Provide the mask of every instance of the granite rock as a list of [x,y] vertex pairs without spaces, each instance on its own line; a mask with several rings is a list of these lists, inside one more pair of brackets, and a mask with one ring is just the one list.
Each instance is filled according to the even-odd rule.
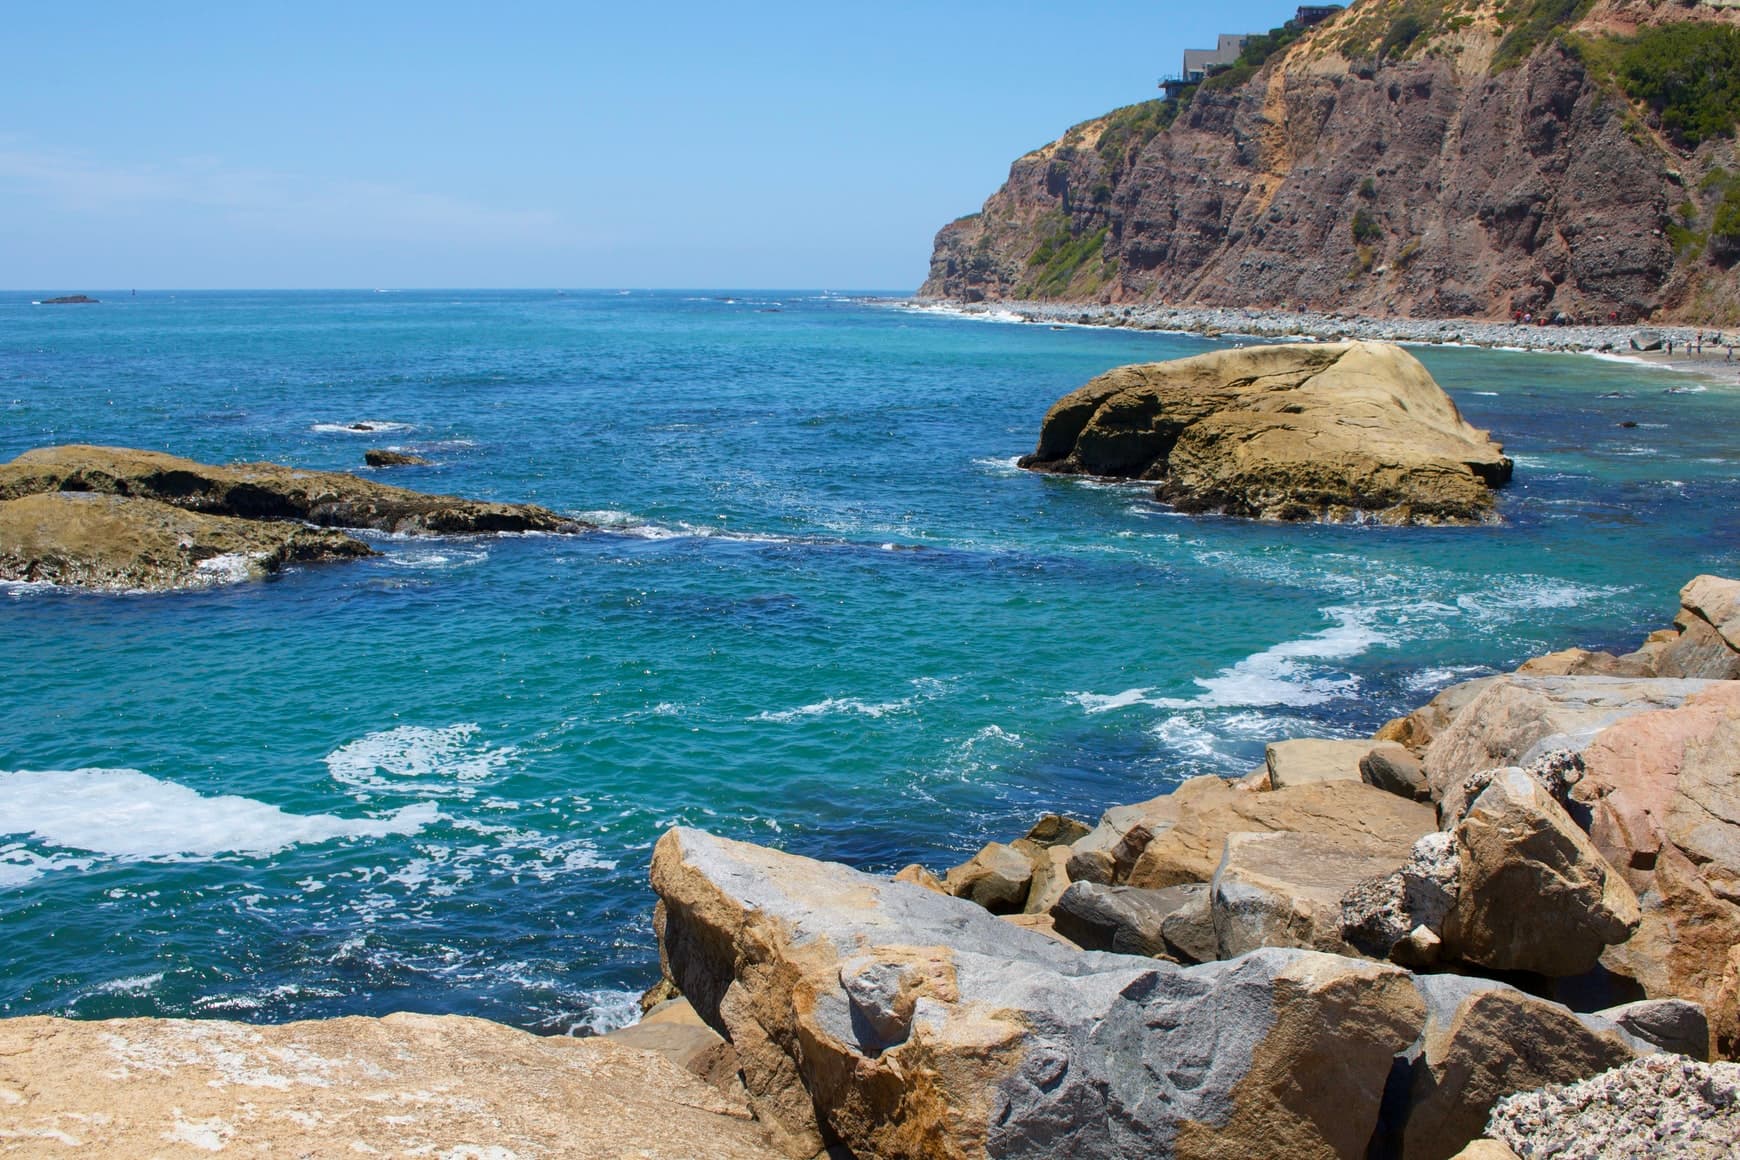
[[996,919],[975,906],[904,884],[679,828],[661,838],[652,860],[662,952],[683,995],[738,1051],[751,1104],[791,1157],[810,1157],[825,1144],[842,1144],[857,1155],[931,1157],[1363,1155],[1394,1057],[1421,1033],[1424,1011],[1410,975],[1383,964],[1295,950],[1261,950],[1236,960],[1186,968],[1132,956],[1075,951]]

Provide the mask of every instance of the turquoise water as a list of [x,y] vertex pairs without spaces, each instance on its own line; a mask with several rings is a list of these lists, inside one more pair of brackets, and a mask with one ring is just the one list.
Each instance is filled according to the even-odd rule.
[[[0,295],[0,459],[40,444],[84,441],[158,448],[206,460],[269,459],[318,468],[358,468],[365,446],[405,446],[437,461],[382,477],[415,488],[540,503],[608,525],[584,538],[374,539],[383,557],[188,595],[100,597],[18,585],[0,590],[5,702],[0,747],[0,1014],[194,1014],[263,1020],[400,1010],[474,1013],[553,1033],[607,1026],[657,973],[645,865],[657,834],[677,822],[881,871],[915,860],[939,867],[1055,808],[1088,817],[1201,772],[1242,773],[1281,735],[1362,735],[1450,682],[1567,645],[1626,646],[1669,619],[1685,578],[1740,567],[1738,390],[1592,358],[1431,349],[1418,353],[1476,424],[1493,428],[1519,462],[1499,527],[1444,529],[1266,525],[1170,514],[1138,487],[1036,477],[1013,469],[1050,401],[1108,366],[1201,352],[1216,344],[1182,336],[997,324],[921,313],[830,294],[417,293],[108,294],[100,307],[32,307],[27,294]],[[342,430],[357,420],[400,425],[366,437]]]

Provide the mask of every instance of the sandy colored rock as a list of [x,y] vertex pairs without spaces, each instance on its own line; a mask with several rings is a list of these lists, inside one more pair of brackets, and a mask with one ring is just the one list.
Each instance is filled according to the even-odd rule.
[[556,533],[580,532],[589,526],[534,505],[496,503],[420,493],[369,481],[345,473],[302,470],[268,463],[215,466],[158,452],[86,445],[65,445],[29,450],[0,467],[0,500],[55,491],[94,492],[155,500],[195,511],[252,520],[295,520],[328,527],[365,528],[403,534],[459,534],[538,531]]
[[1714,627],[1732,648],[1740,650],[1740,580],[1705,574],[1695,578],[1682,588],[1680,595],[1681,606]]
[[1361,762],[1377,748],[1405,753],[1405,748],[1397,743],[1365,740],[1294,739],[1267,744],[1265,748],[1265,761],[1271,790],[1322,781],[1362,781]]
[[1709,1011],[1711,1047],[1713,1057],[1723,1060],[1740,1060],[1740,943],[1735,943],[1723,958]]
[[1459,891],[1441,930],[1445,952],[1464,961],[1497,970],[1522,970],[1550,976],[1574,976],[1592,969],[1607,945],[1625,941],[1638,927],[1642,917],[1636,895],[1538,781],[1518,769],[1497,773],[1453,832],[1459,866]]
[[659,1003],[646,1011],[638,1022],[607,1034],[605,1038],[626,1047],[660,1054],[677,1066],[701,1079],[739,1103],[746,1105],[738,1070],[736,1054],[729,1044],[700,1018],[686,999],[678,996]]
[[1289,831],[1318,835],[1331,845],[1359,846],[1373,843],[1395,851],[1394,866],[1404,862],[1414,841],[1437,828],[1435,813],[1429,805],[1408,801],[1355,780],[1294,786],[1266,793],[1240,793],[1232,791],[1181,804],[1178,820],[1166,832],[1150,840],[1130,872],[1127,884],[1149,888],[1211,880],[1217,868],[1229,833],[1240,832]]
[[1491,489],[1508,481],[1512,463],[1486,433],[1471,427],[1412,354],[1388,343],[1351,343],[1242,347],[1169,362],[1116,368],[1060,400],[1045,417],[1036,451],[1020,463],[1033,470],[1155,480],[1160,497],[1184,509],[1277,519],[1345,518],[1365,512],[1392,523],[1477,521],[1492,510]]
[[1451,1159],[1454,1160],[1521,1160],[1506,1144],[1494,1140],[1483,1138],[1471,1142]]
[[1454,719],[1490,684],[1499,677],[1482,677],[1448,686],[1437,694],[1427,703],[1404,717],[1390,721],[1378,731],[1373,740],[1398,742],[1416,754],[1422,754],[1437,735],[1445,730]]
[[1206,1157],[1362,1155],[1395,1054],[1419,1036],[1424,1012],[1410,976],[1387,965],[1301,951],[1263,950],[1233,961],[1186,968],[1131,956],[1075,951],[1009,924],[960,899],[685,829],[662,837],[652,860],[662,952],[683,992],[738,1050],[751,1103],[792,1157],[812,1157],[825,1143],[840,1142],[860,1156],[1111,1158],[1138,1154]]
[[944,879],[945,889],[952,895],[972,901],[994,913],[1003,914],[1023,911],[1034,872],[1034,864],[1027,854],[1008,845],[993,842],[987,844],[967,862],[948,871]]
[[1074,852],[1070,846],[1060,844],[1040,848],[1033,857],[1033,874],[1023,911],[1029,914],[1049,914],[1057,902],[1072,884],[1067,869]]
[[1492,1107],[1501,1097],[1555,1083],[1570,1083],[1633,1060],[1638,1051],[1618,1029],[1498,982],[1455,975],[1422,975],[1416,982],[1427,1003],[1428,1020],[1422,1040],[1408,1053],[1408,1105],[1400,1139],[1403,1160],[1442,1160],[1482,1134]]
[[104,591],[194,589],[264,576],[291,564],[374,555],[369,546],[340,532],[285,522],[266,523],[187,511],[149,500],[83,493],[50,492],[0,502],[0,579],[52,583]]
[[1359,883],[1393,873],[1409,853],[1387,843],[1326,838],[1315,833],[1279,832],[1228,834],[1223,855],[1210,886],[1211,906],[1219,958],[1231,958],[1263,946],[1298,947],[1340,954],[1359,954],[1342,936],[1342,898]]
[[938,893],[949,894],[948,889],[936,875],[920,864],[914,863],[904,867],[893,876],[894,881],[914,884]]
[[1183,814],[1203,809],[1210,803],[1230,800],[1236,791],[1221,777],[1207,775],[1186,779],[1175,790],[1143,802],[1109,808],[1091,832],[1073,842],[1066,870],[1072,882],[1081,881],[1103,884],[1124,884],[1142,853],[1155,836],[1169,832]]
[[191,1157],[215,1154],[334,1157],[364,1154],[492,1157],[625,1156],[686,1160],[699,1156],[767,1160],[777,1157],[743,1106],[661,1057],[601,1039],[543,1038],[479,1019],[399,1014],[380,1019],[343,1018],[264,1027],[212,1020],[129,1019],[87,1023],[40,1016],[0,1021],[0,1153],[34,1156]]
[[1531,677],[1510,675],[1491,679],[1434,737],[1421,758],[1432,793],[1447,818],[1458,815],[1465,804],[1458,793],[1462,780],[1475,773],[1499,767],[1525,765],[1550,750],[1582,751],[1597,734],[1624,718],[1659,709],[1676,708],[1709,684],[1705,681],[1587,676],[1573,677]]
[[1643,920],[1629,940],[1606,949],[1600,963],[1612,972],[1635,980],[1650,998],[1679,997],[1702,1003],[1714,1013],[1720,1005],[1717,995],[1730,946],[1740,943],[1740,909],[1713,894],[1693,863],[1669,843],[1662,848],[1649,886],[1639,897]]

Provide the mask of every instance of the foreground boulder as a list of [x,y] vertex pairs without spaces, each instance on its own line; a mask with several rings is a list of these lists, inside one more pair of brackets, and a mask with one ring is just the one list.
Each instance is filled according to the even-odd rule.
[[367,529],[406,534],[460,534],[539,531],[558,533],[584,531],[586,526],[536,505],[494,503],[420,493],[369,481],[341,472],[308,471],[267,463],[214,466],[157,452],[83,445],[67,445],[31,450],[0,466],[0,500],[46,492],[95,492],[154,500],[194,511],[253,520],[295,520],[322,526]]
[[1363,1156],[1394,1058],[1422,1033],[1425,1009],[1409,974],[1388,965],[1296,950],[1262,950],[1238,959],[1189,968],[1121,955],[1076,951],[1002,921],[962,899],[686,829],[675,829],[657,843],[652,870],[662,957],[677,987],[737,1051],[751,1104],[791,1157],[811,1157],[825,1144],[842,1143],[858,1155],[884,1157]]
[[216,1020],[130,1019],[91,1023],[38,1016],[0,1021],[0,1151],[25,1155],[190,1156],[221,1152],[299,1156],[371,1155],[472,1157],[623,1156],[686,1160],[699,1156],[767,1160],[777,1157],[742,1105],[659,1056],[600,1039],[545,1038],[479,1019],[399,1014],[380,1019],[352,1017],[263,1027]]
[[1512,463],[1486,433],[1469,425],[1419,362],[1399,347],[1374,342],[1245,347],[1170,362],[1116,368],[1061,399],[1046,415],[1036,451],[1020,464],[1034,470],[1156,481],[1158,497],[1188,511],[1215,511],[1271,519],[1344,519],[1367,513],[1389,523],[1469,522],[1490,516],[1493,489],[1509,480]]
[[0,579],[59,584],[104,591],[169,590],[202,587],[274,573],[289,564],[374,555],[368,545],[338,531],[285,522],[267,523],[187,511],[148,500],[75,492],[49,492],[0,502]]
[[1402,1160],[1443,1160],[1483,1129],[1492,1106],[1503,1096],[1544,1085],[1579,1080],[1630,1061],[1647,1048],[1610,1022],[1596,1017],[1575,1015],[1563,1007],[1494,981],[1453,975],[1427,975],[1416,980],[1428,1008],[1425,1033],[1398,1064],[1387,1110],[1402,1121],[1398,1136]]

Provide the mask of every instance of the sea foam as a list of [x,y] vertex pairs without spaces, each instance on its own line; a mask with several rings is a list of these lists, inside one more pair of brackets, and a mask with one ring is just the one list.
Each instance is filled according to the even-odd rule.
[[476,723],[462,723],[440,728],[408,725],[371,733],[328,754],[324,760],[334,781],[368,793],[413,793],[419,796],[473,797],[478,784],[498,774],[518,751],[512,747],[489,748],[472,740],[480,730]]
[[[0,830],[10,835],[25,835],[45,845],[123,860],[198,860],[222,854],[267,855],[297,844],[321,843],[335,839],[414,834],[439,816],[433,803],[411,804],[382,817],[348,818],[327,814],[304,815],[287,812],[267,803],[236,795],[205,796],[186,786],[129,769],[86,768],[66,771],[0,771]],[[16,885],[49,870],[90,866],[93,860],[40,855],[16,844],[0,850],[0,885]]]

